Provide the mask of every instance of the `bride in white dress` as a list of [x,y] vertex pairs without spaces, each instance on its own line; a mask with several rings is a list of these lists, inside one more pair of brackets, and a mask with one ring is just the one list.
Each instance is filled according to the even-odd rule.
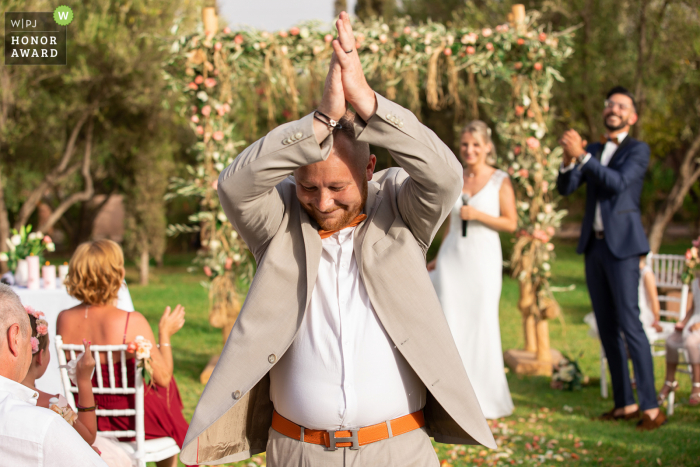
[[[448,219],[449,224],[437,257],[428,264],[432,280],[468,375],[486,419],[495,419],[513,414],[513,405],[504,371],[499,322],[499,305],[502,283],[502,252],[498,231],[514,232],[518,224],[513,187],[507,174],[489,165],[486,160],[495,156],[488,126],[482,121],[472,121],[461,131],[460,158],[464,164],[464,177],[463,196],[457,200]],[[463,235],[463,221],[467,223],[466,236]]]

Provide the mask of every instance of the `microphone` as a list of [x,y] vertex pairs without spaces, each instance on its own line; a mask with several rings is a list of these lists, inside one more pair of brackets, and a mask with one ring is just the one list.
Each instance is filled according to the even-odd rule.
[[[465,193],[463,193],[461,197],[463,205],[464,206],[468,205],[470,199],[470,195]],[[468,221],[466,220],[462,220],[462,236],[465,237],[467,236],[467,231]]]

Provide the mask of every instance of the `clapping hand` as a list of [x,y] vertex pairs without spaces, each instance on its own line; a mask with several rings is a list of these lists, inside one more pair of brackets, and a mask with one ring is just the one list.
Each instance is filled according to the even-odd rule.
[[90,381],[96,364],[94,357],[91,351],[91,344],[92,343],[83,338],[83,342],[85,349],[85,351],[82,357],[78,361],[76,367],[76,378],[78,381],[85,380]]
[[368,84],[364,74],[357,49],[349,16],[347,12],[342,12],[336,22],[336,27],[338,31],[338,38],[332,41],[334,56],[339,63],[342,70],[342,86],[346,102],[350,103],[362,119],[368,121],[376,111],[376,97],[374,92]]
[[563,161],[563,165],[566,166],[570,165],[574,160],[584,155],[587,141],[583,140],[576,130],[571,129],[566,131],[559,142],[564,151]]
[[185,309],[182,305],[178,304],[172,312],[170,306],[166,307],[159,323],[159,333],[161,340],[161,344],[164,338],[168,338],[176,333],[184,326],[185,320]]

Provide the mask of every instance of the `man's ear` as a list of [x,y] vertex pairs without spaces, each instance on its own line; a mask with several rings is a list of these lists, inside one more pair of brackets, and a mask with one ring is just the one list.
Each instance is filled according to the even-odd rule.
[[638,119],[638,115],[635,111],[630,117],[628,121],[629,125],[631,126],[637,123]]
[[20,327],[18,323],[14,323],[8,328],[7,333],[7,337],[8,347],[13,356],[18,357],[22,354],[22,344],[24,344]]
[[374,154],[370,154],[366,170],[367,179],[368,181],[372,179],[377,160],[376,156]]

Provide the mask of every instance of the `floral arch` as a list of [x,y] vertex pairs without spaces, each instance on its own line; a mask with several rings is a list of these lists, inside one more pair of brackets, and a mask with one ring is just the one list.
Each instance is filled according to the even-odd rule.
[[[560,148],[549,150],[547,130],[552,117],[550,103],[552,86],[563,79],[558,71],[571,53],[572,31],[552,32],[537,24],[538,12],[525,13],[522,5],[514,7],[511,22],[479,30],[463,27],[449,28],[439,23],[412,25],[408,20],[355,22],[356,43],[367,78],[376,90],[420,115],[422,92],[430,110],[453,109],[457,125],[478,115],[478,103],[492,114],[501,155],[496,164],[511,175],[518,201],[519,229],[510,265],[522,291],[519,305],[524,321],[526,350],[536,352],[538,361],[550,361],[547,322],[560,311],[548,284],[554,247],[550,241],[566,212],[557,209],[557,197],[552,191],[559,163]],[[311,25],[271,33],[266,31],[217,29],[214,9],[205,9],[199,31],[173,43],[168,80],[181,97],[178,111],[189,119],[198,140],[194,147],[198,164],[189,168],[189,177],[174,179],[169,196],[191,196],[199,199],[199,212],[190,217],[190,224],[169,225],[169,234],[200,231],[203,246],[194,262],[210,277],[211,324],[228,332],[239,310],[235,289],[251,279],[255,267],[244,243],[228,223],[218,201],[216,185],[219,172],[234,159],[237,151],[276,126],[310,112],[317,106],[331,53],[331,34]],[[490,99],[497,94],[510,99]]]

